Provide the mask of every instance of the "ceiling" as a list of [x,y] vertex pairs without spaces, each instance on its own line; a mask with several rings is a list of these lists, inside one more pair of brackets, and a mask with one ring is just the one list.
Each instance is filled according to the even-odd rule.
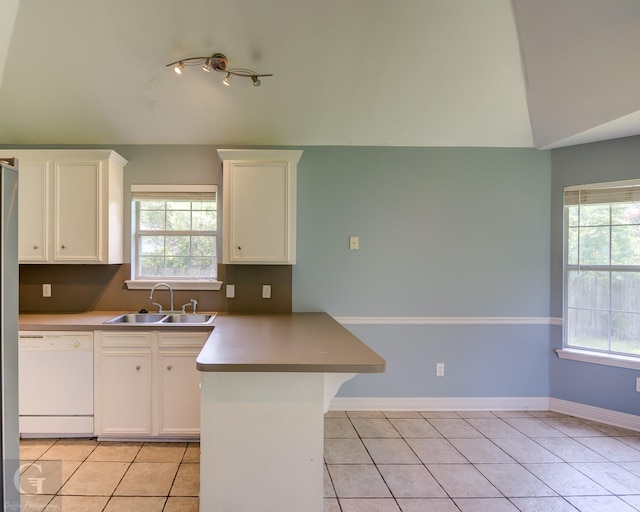
[[[640,46],[640,0],[284,0],[113,0],[97,2],[76,0],[4,0],[0,5],[0,142],[4,144],[174,144],[535,147],[548,148],[640,134],[640,69],[636,55]],[[275,74],[254,88],[250,79],[235,77],[229,88],[221,84],[225,74],[187,67],[179,77],[165,64],[187,57],[217,53],[225,53],[231,66]]]

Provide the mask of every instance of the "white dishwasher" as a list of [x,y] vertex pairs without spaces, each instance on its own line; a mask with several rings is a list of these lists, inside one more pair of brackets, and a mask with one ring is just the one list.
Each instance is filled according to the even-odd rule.
[[90,436],[94,434],[93,353],[93,333],[82,331],[28,331],[20,331],[19,336],[19,425],[21,435],[37,437],[50,436]]

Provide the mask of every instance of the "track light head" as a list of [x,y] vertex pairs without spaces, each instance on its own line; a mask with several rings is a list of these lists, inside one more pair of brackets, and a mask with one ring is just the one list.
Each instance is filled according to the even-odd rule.
[[226,86],[230,86],[231,85],[232,73],[228,72],[226,77],[223,81],[223,82]]
[[260,86],[261,82],[257,76],[255,75],[254,74],[251,78],[254,86]]
[[193,66],[198,65],[206,72],[210,72],[212,69],[216,71],[225,72],[226,76],[223,83],[229,87],[232,76],[240,76],[250,78],[254,86],[260,86],[261,82],[260,77],[273,76],[272,74],[261,74],[249,69],[243,68],[229,68],[226,56],[220,53],[215,53],[208,57],[191,57],[167,64],[167,68],[173,66],[174,71],[180,75],[185,66]]
[[174,69],[175,73],[180,74],[182,74],[182,69],[184,68],[185,64],[181,61],[180,61],[175,65]]

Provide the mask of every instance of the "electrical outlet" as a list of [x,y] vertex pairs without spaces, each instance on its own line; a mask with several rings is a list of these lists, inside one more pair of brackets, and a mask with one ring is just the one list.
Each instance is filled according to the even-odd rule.
[[226,298],[235,298],[235,285],[231,284],[227,284],[226,287]]
[[51,284],[43,284],[42,287],[42,296],[45,297],[51,297],[52,293],[52,289]]
[[444,376],[444,363],[437,363],[436,366],[436,376],[440,377]]
[[262,298],[265,299],[270,299],[271,297],[271,285],[263,285],[262,288]]
[[350,236],[349,239],[349,249],[352,250],[359,250],[359,237],[357,236]]
[[640,392],[640,377],[639,377],[637,378],[636,379],[636,392]]

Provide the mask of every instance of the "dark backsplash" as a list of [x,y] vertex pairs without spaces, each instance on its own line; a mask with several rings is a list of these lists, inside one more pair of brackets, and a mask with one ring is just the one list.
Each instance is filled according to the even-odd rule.
[[[130,278],[130,265],[27,265],[20,265],[19,278],[19,304],[21,313],[70,313],[97,310],[104,311],[137,310],[144,308],[150,310],[154,308],[149,300],[149,290],[128,290],[123,282]],[[198,309],[202,311],[249,313],[288,313],[292,311],[292,267],[288,265],[219,265],[217,278],[225,283],[220,291],[189,291],[179,290],[174,293],[174,307],[178,308],[192,299],[198,300]],[[167,309],[169,302],[166,290],[160,289],[154,295],[154,302],[162,303]],[[235,284],[235,299],[227,299],[225,293],[225,284]],[[271,285],[272,299],[261,299],[261,293],[263,284]],[[42,286],[45,282],[52,285],[52,297],[42,298]]]

